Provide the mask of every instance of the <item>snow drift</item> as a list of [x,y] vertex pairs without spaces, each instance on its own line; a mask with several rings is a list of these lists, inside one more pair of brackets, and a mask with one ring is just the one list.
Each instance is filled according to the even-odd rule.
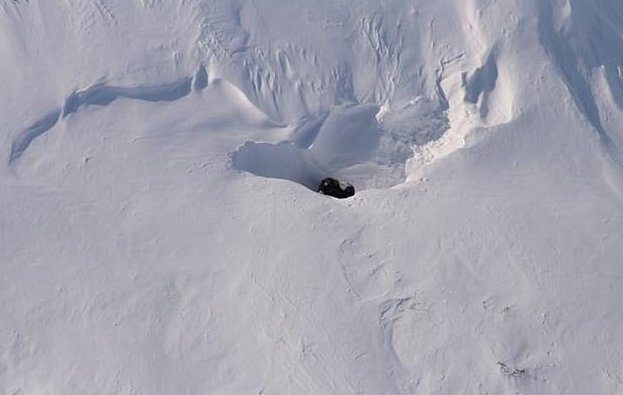
[[[32,0],[0,2],[0,237],[0,389],[7,393],[307,393],[311,394],[504,393],[618,393],[623,387],[620,280],[623,251],[623,6],[617,1],[532,0],[513,3],[490,1],[232,1],[82,0],[59,2]],[[357,196],[340,201],[314,193],[318,182],[329,175],[355,184]]]

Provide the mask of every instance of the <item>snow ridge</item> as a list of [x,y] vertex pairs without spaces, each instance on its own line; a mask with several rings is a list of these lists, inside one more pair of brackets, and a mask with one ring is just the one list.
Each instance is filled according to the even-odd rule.
[[[152,102],[167,101],[175,101],[188,95],[191,91],[192,81],[190,77],[177,82],[162,85],[128,88],[98,84],[83,90],[72,93],[68,96],[62,109],[55,110],[41,119],[36,121],[24,131],[17,133],[11,149],[9,160],[9,165],[23,154],[34,139],[52,129],[61,118],[65,118],[77,112],[80,108],[92,105],[105,106],[120,98]],[[204,83],[200,81],[196,86],[201,88]]]

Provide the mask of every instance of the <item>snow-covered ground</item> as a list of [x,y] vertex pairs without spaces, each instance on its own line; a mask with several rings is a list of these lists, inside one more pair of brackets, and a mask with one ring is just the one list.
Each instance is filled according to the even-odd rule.
[[[0,0],[0,392],[8,394],[560,394],[623,394],[623,3],[618,0],[391,0],[209,0]],[[329,175],[354,184],[358,194],[341,201],[313,192],[320,180]]]

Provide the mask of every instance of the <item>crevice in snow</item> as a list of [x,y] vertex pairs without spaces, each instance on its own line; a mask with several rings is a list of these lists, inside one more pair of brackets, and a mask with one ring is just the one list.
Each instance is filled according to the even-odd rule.
[[120,98],[134,99],[143,101],[156,102],[166,101],[167,102],[175,101],[186,96],[191,92],[192,82],[192,78],[185,78],[181,80],[173,83],[153,86],[146,86],[130,88],[111,86],[104,84],[95,85],[87,89],[73,93],[65,100],[65,104],[63,110],[63,117],[66,117],[76,112],[79,108],[91,105],[105,106]]
[[[152,102],[169,102],[178,100],[188,95],[192,90],[193,78],[185,78],[176,82],[152,86],[143,86],[128,88],[103,84],[97,84],[83,90],[74,92],[67,97],[62,108],[54,110],[42,118],[36,121],[29,127],[17,135],[13,142],[9,159],[9,166],[24,153],[33,140],[42,135],[54,127],[61,118],[65,118],[77,112],[80,108],[93,105],[106,106],[118,99],[122,98]],[[197,73],[201,78],[201,72]],[[199,80],[199,85],[203,84]]]
[[221,79],[209,80],[205,66],[201,65],[193,77],[186,77],[171,83],[148,85],[133,87],[123,87],[99,83],[83,90],[73,92],[65,99],[62,107],[53,110],[43,117],[37,120],[30,126],[16,134],[11,147],[8,163],[10,165],[22,156],[33,141],[55,127],[61,120],[73,115],[83,108],[91,106],[107,106],[119,99],[125,99],[149,102],[174,102],[186,97],[194,90],[199,92],[207,88],[209,84],[226,100],[231,100],[239,105],[245,114],[239,115],[243,118],[258,122],[267,127],[278,127],[283,125],[275,122],[255,107],[241,91],[231,83]]
[[9,165],[11,163],[22,155],[31,143],[32,141],[46,132],[56,125],[61,115],[62,111],[60,110],[55,110],[33,123],[30,127],[19,133],[13,142],[9,158]]

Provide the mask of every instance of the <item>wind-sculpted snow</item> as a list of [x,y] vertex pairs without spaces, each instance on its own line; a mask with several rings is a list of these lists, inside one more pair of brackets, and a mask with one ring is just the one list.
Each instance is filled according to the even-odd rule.
[[[317,138],[308,125],[320,125],[335,106],[380,106],[387,124],[381,125],[375,152],[369,152],[349,171],[363,187],[385,187],[398,184],[405,180],[405,165],[417,147],[426,145],[441,138],[451,126],[445,113],[448,108],[447,95],[464,96],[467,103],[479,106],[483,118],[487,118],[491,92],[497,77],[493,52],[484,66],[473,71],[474,76],[462,86],[451,87],[451,92],[443,92],[441,80],[450,78],[441,68],[425,59],[426,43],[435,32],[413,23],[410,18],[420,12],[415,8],[398,4],[382,16],[374,4],[357,5],[360,13],[352,13],[344,3],[323,2],[322,6],[304,5],[301,13],[291,4],[285,4],[280,12],[287,13],[292,20],[280,28],[275,26],[268,30],[252,21],[270,11],[245,2],[228,5],[189,4],[189,12],[198,24],[199,32],[192,54],[203,58],[194,80],[195,89],[204,89],[211,79],[229,81],[257,108],[278,124],[288,124],[295,128],[294,135],[283,140],[308,146]],[[191,79],[184,79],[178,83],[131,88],[98,84],[72,94],[64,101],[63,116],[68,116],[84,106],[109,104],[119,98],[153,101],[172,101],[187,95],[191,89]],[[279,36],[298,24],[312,28],[321,27],[314,39],[282,41]],[[35,133],[20,132],[14,139],[18,144],[11,150],[10,163],[21,156],[32,140],[46,132],[42,130]],[[320,166],[331,172],[343,173],[347,165],[322,162],[335,161],[334,157],[319,159]],[[340,137],[338,132],[335,136],[324,137],[325,144]],[[452,151],[461,145],[440,143]],[[144,3],[144,7],[158,9],[157,3]],[[390,124],[396,119],[405,119],[398,125]],[[333,143],[343,148],[344,142]],[[484,96],[480,103],[476,103],[479,96]],[[364,131],[358,136],[370,135]],[[457,135],[467,134],[466,129]]]
[[478,68],[469,78],[465,75],[464,79],[465,89],[465,96],[464,100],[469,103],[476,104],[478,101],[480,96],[483,95],[482,102],[480,109],[480,114],[482,118],[486,118],[488,114],[488,101],[486,96],[495,89],[495,86],[498,75],[498,71],[495,61],[495,50],[492,50],[483,66]]
[[323,177],[334,176],[354,184],[360,190],[392,187],[406,180],[405,166],[413,154],[413,147],[426,144],[439,138],[448,128],[446,115],[440,104],[421,98],[388,112],[387,108],[382,109],[377,105],[347,105],[335,107],[328,115],[302,124],[293,132],[292,139],[274,145],[248,142],[233,154],[233,166],[260,176],[290,180],[316,190]]
[[[105,106],[120,98],[132,99],[152,102],[167,101],[174,101],[184,97],[191,92],[192,81],[189,77],[184,80],[170,84],[147,87],[127,88],[103,85],[103,84],[93,86],[85,90],[76,92],[70,95],[66,100],[63,109],[63,116],[68,116],[74,113],[81,107],[92,105]],[[204,82],[199,82],[199,87],[203,86]]]
[[579,1],[568,1],[560,8],[548,2],[543,3],[539,26],[540,40],[546,51],[551,54],[556,65],[560,70],[565,83],[578,107],[593,127],[609,155],[618,163],[623,166],[623,134],[616,130],[608,130],[604,124],[604,112],[603,105],[599,103],[591,74],[598,70],[604,73],[612,97],[619,111],[623,110],[621,91],[623,84],[620,71],[623,64],[623,29],[619,21],[623,20],[623,8],[619,3],[600,1],[586,3]]
[[9,164],[23,154],[33,140],[46,132],[56,125],[61,115],[61,110],[54,110],[49,114],[34,123],[28,128],[17,135],[12,145],[9,160]]
[[287,142],[276,144],[248,142],[236,150],[232,157],[233,165],[237,168],[260,176],[287,180],[295,182],[315,191],[317,190],[321,180],[329,174],[315,159],[308,150],[301,149]]
[[[87,89],[73,93],[66,99],[62,110],[56,110],[39,120],[22,132],[18,133],[12,145],[9,161],[9,165],[21,156],[35,138],[40,136],[55,126],[61,117],[66,118],[83,107],[92,105],[105,106],[120,98],[146,101],[150,102],[169,101],[174,101],[184,97],[191,92],[192,79],[187,78],[175,83],[154,86],[130,88],[119,87],[102,84],[95,85]],[[201,89],[205,87],[201,70],[196,87]]]
[[[0,175],[0,394],[179,394],[623,394],[623,303],[621,298],[623,221],[623,5],[618,0],[410,0],[260,0],[21,0],[0,2],[0,149],[4,159]],[[334,200],[315,192],[324,176],[355,184],[356,196]]]
[[[417,96],[431,96],[434,91],[434,70],[430,70],[422,56],[429,31],[421,32],[422,27],[411,20],[416,11],[410,4],[397,2],[390,8],[386,9],[373,3],[350,1],[338,2],[324,0],[314,3],[285,3],[276,9],[242,1],[229,6],[196,5],[195,12],[202,27],[197,42],[197,49],[201,55],[210,58],[224,78],[235,84],[264,112],[274,119],[292,123],[305,116],[318,116],[336,105],[352,102],[363,104],[381,104],[387,101],[412,99]],[[268,19],[281,17],[281,23],[268,25],[254,23],[255,19]],[[298,28],[315,32],[310,36],[290,35]]]

